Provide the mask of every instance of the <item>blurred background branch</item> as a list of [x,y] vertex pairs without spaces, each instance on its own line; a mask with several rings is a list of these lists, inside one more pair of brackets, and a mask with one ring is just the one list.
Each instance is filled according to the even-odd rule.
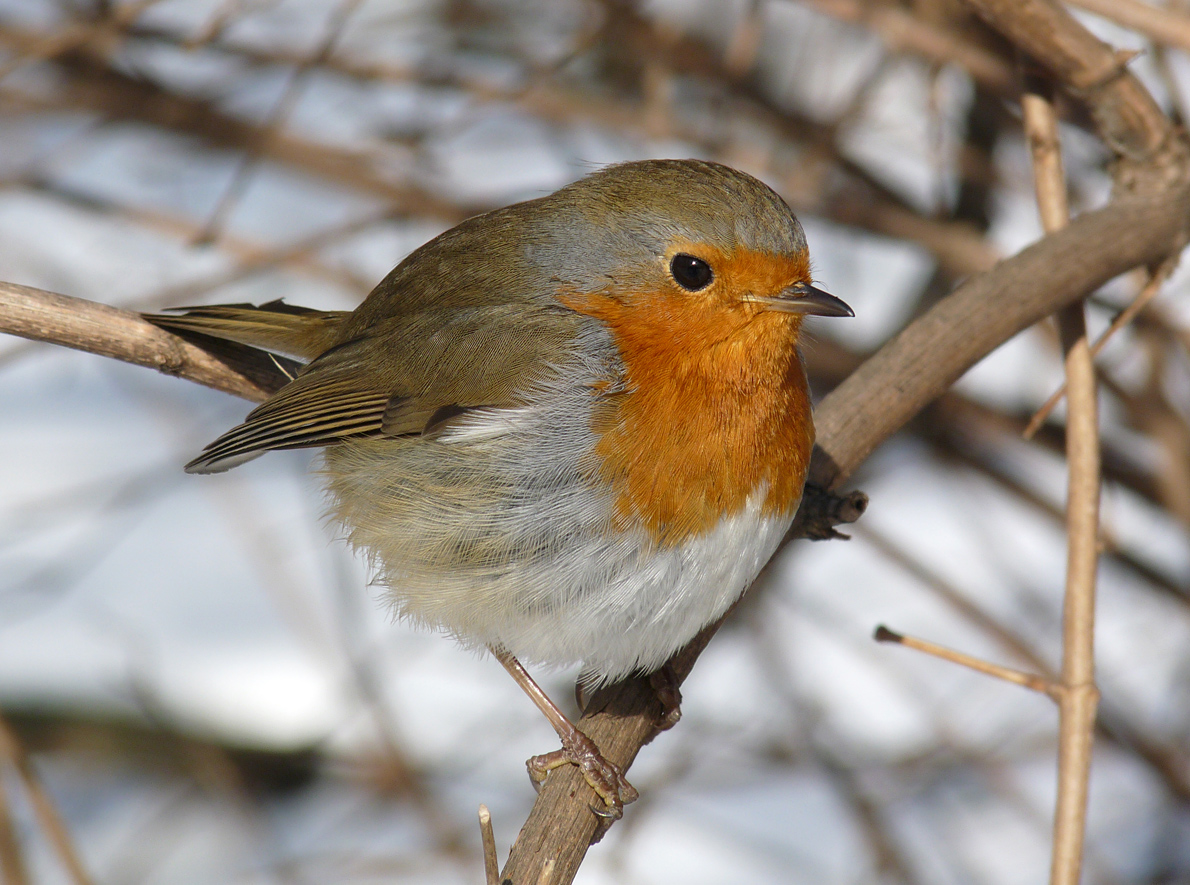
[[[1098,351],[1104,489],[1098,666],[1101,693],[1083,882],[1173,882],[1190,875],[1190,698],[1183,689],[1190,661],[1190,310],[1177,260],[1188,215],[1185,153],[1177,127],[1187,86],[1186,7],[1176,3],[1009,0],[758,0],[751,2],[256,0],[12,0],[0,3],[0,265],[4,328],[113,353],[94,330],[122,329],[139,342],[135,312],[188,304],[285,299],[330,310],[350,308],[411,248],[468,214],[554,189],[601,163],[647,156],[704,156],[737,165],[773,183],[805,222],[822,284],[858,308],[851,327],[817,329],[804,355],[819,397],[820,485],[851,477],[874,501],[850,544],[789,544],[692,671],[682,725],[644,750],[633,775],[645,798],[586,860],[578,881],[1035,882],[1049,852],[1056,728],[1044,704],[1022,692],[865,641],[880,621],[992,660],[1009,654],[1046,679],[1059,671],[1067,405],[1050,406],[1029,442],[1019,435],[1063,379],[1061,339],[1036,321],[1083,296],[1091,340],[1115,330]],[[97,881],[480,881],[482,862],[473,809],[488,803],[501,856],[532,801],[520,760],[553,745],[494,669],[435,638],[390,623],[365,586],[367,569],[324,538],[306,453],[280,453],[203,485],[188,483],[178,467],[244,411],[230,398],[95,359],[8,339],[0,343],[0,706],[35,760],[86,868]],[[1073,221],[1042,240],[1019,103],[1018,47],[1069,89],[1054,97]],[[68,881],[22,793],[0,782],[0,863],[13,881]],[[252,399],[283,376],[275,365],[242,366],[164,340],[134,344],[140,361]],[[92,301],[117,308],[75,330],[44,328],[45,316],[85,318]],[[73,296],[37,318],[31,288]],[[555,697],[575,674],[553,675]]]

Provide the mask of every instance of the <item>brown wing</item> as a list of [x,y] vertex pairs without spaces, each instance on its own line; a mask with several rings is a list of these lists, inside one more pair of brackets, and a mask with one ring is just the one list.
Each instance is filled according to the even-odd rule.
[[335,344],[341,325],[351,314],[340,311],[322,311],[286,304],[279,299],[262,305],[237,304],[176,308],[167,313],[141,315],[157,326],[176,332],[194,332],[309,361]]
[[439,434],[449,423],[474,408],[521,405],[523,392],[550,372],[574,338],[582,318],[563,307],[536,308],[505,304],[459,310],[441,309],[388,319],[368,329],[366,334],[333,347],[306,366],[293,381],[250,413],[244,422],[213,441],[186,469],[190,473],[223,472],[268,450],[326,446],[354,439]]

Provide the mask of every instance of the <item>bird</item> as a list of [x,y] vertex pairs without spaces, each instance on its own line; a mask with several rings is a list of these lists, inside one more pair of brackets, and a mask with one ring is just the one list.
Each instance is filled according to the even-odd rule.
[[595,813],[614,820],[638,794],[624,776],[540,689],[523,665],[581,665],[584,684],[599,685],[636,673],[651,674],[740,597],[781,542],[800,504],[814,440],[811,398],[797,343],[805,316],[854,316],[845,302],[814,286],[804,230],[784,199],[760,180],[725,165],[701,160],[646,160],[606,166],[550,194],[469,218],[413,251],[352,311],[319,311],[277,302],[183,308],[146,318],[178,334],[218,339],[296,362],[282,387],[186,466],[188,473],[219,473],[274,449],[321,447],[330,514],[353,547],[365,553],[396,615],[452,635],[466,647],[490,650],[553,724],[563,748],[528,761],[535,784],[560,765],[576,764],[605,805]]

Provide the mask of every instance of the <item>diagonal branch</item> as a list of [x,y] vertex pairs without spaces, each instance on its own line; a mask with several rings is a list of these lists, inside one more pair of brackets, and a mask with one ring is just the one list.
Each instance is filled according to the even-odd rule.
[[1118,54],[1092,34],[1055,0],[966,0],[980,16],[1021,50],[1053,73],[1064,86],[1087,104],[1103,138],[1114,152],[1127,159],[1145,161],[1167,144],[1173,131],[1170,121],[1138,79],[1127,70],[1127,57]]
[[52,846],[67,874],[68,880],[76,885],[91,885],[92,879],[85,868],[68,829],[55,803],[43,784],[23,746],[4,718],[0,715],[0,759],[14,768],[27,794],[34,813],[45,836]]
[[1180,9],[1162,6],[1138,0],[1069,0],[1070,4],[1101,16],[1126,28],[1140,32],[1155,42],[1183,49],[1190,49],[1190,18]]
[[285,380],[276,368],[272,372],[258,360],[239,359],[233,350],[221,355],[188,342],[145,321],[137,314],[118,308],[12,283],[0,282],[0,332],[38,341],[49,342],[154,369],[256,402],[263,400]]
[[1132,268],[1161,261],[1176,248],[1190,208],[1190,185],[1185,181],[1167,190],[1160,199],[1122,198],[1100,210],[1082,215],[1065,228],[997,265],[992,271],[967,281],[890,341],[846,379],[819,405],[815,420],[820,451],[811,468],[811,482],[829,488],[841,482],[882,442],[945,390],[974,363],[1020,331]]

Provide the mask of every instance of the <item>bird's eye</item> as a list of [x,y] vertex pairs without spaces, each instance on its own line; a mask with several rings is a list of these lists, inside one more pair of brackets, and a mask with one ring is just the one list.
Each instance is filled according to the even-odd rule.
[[709,264],[703,260],[688,254],[682,253],[674,256],[670,264],[670,272],[676,282],[685,289],[692,292],[700,290],[709,285],[713,278],[713,273]]

